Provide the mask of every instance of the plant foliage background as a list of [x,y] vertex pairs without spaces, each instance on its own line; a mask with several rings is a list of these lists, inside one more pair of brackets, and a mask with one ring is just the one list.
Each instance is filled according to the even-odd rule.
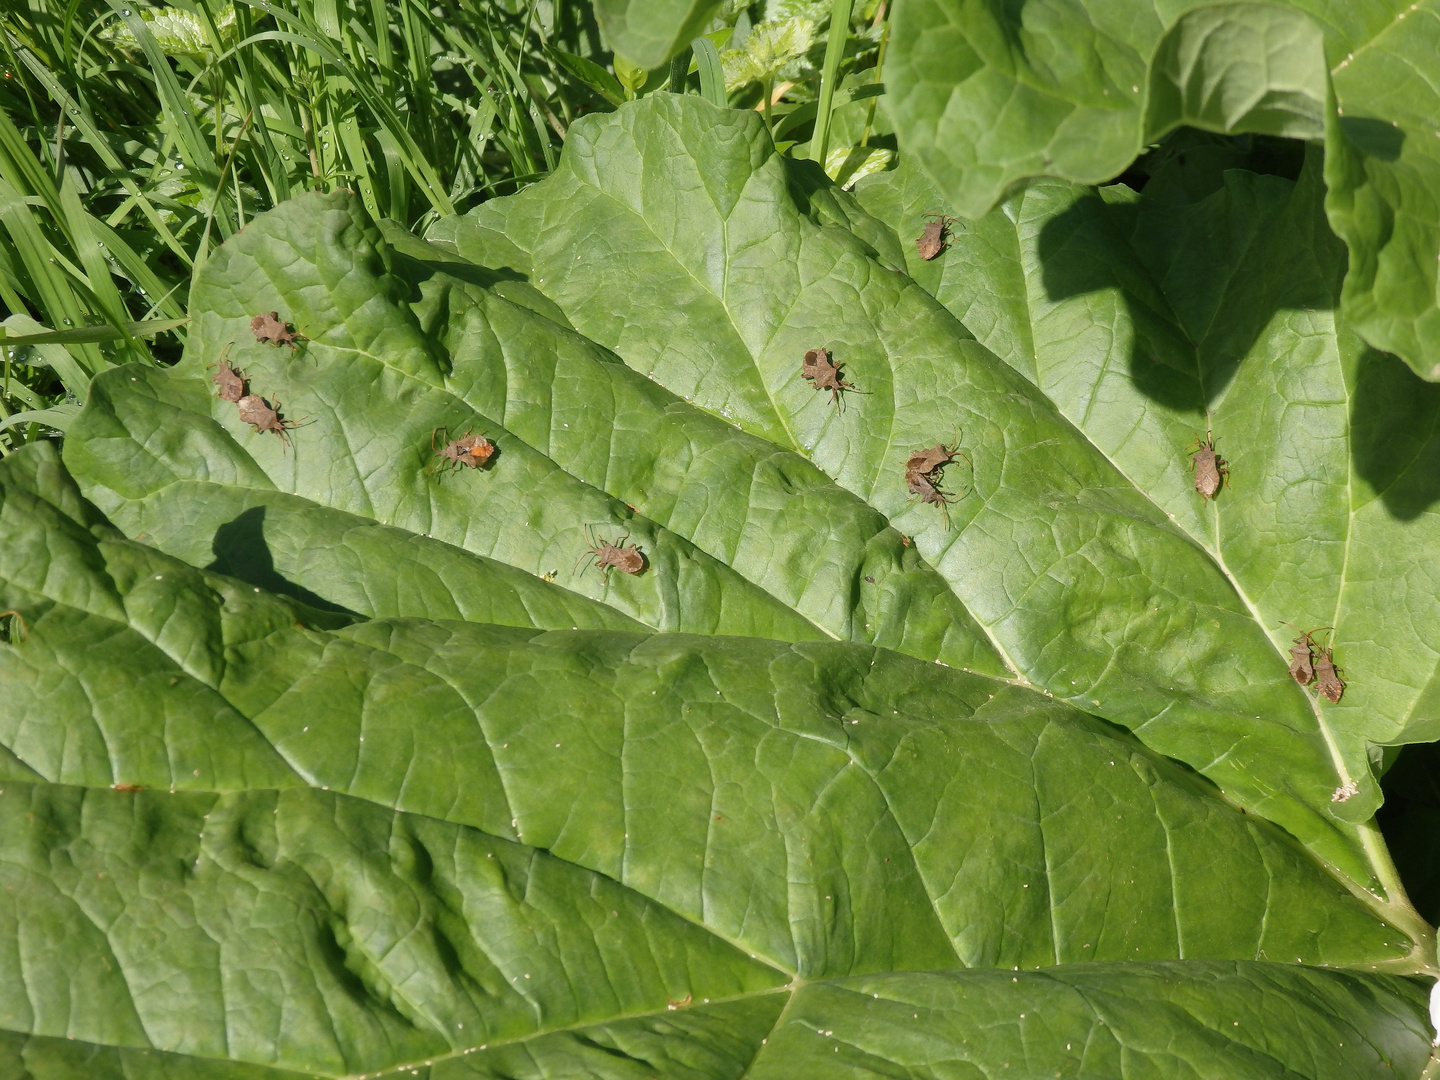
[[[866,1077],[1139,1075],[1362,1077],[1431,1075],[1437,642],[1434,303],[1429,10],[1222,4],[1159,11],[1133,3],[727,9],[607,2],[580,9],[119,8],[86,27],[37,3],[4,25],[26,81],[4,91],[6,393],[17,402],[0,471],[0,898],[0,1056],[21,1076]],[[1335,703],[1289,677],[1292,638],[1318,626],[1348,685]],[[213,378],[224,362],[280,414],[283,432],[254,431]],[[914,498],[906,459],[936,444],[955,447],[939,506]],[[1229,486],[1202,500],[1186,467],[1204,435],[1228,463]],[[495,443],[485,467],[444,469],[436,445],[472,431]],[[596,566],[586,550],[623,538],[645,556],[637,575]],[[805,351],[826,349],[849,385],[833,395],[802,377]],[[98,106],[133,84],[156,97],[114,131]],[[292,348],[257,339],[250,319],[273,311],[298,334]],[[913,241],[939,215],[947,246],[927,262]]]

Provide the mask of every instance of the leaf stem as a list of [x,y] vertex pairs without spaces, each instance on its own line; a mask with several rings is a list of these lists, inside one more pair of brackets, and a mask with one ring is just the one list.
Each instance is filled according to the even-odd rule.
[[1385,902],[1371,905],[1390,923],[1407,934],[1416,945],[1409,959],[1419,965],[1412,973],[1440,978],[1440,965],[1437,965],[1435,931],[1413,905],[1406,892],[1395,864],[1378,827],[1373,818],[1358,826],[1358,835],[1370,863],[1385,893]]

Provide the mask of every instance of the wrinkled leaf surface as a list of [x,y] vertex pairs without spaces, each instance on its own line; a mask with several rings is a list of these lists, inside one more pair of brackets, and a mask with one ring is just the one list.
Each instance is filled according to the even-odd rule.
[[0,464],[0,601],[28,611],[28,634],[0,647],[0,896],[0,1060],[41,1080],[133,1075],[270,1080],[301,1075],[700,1077],[926,1075],[941,1059],[1025,1076],[1173,1067],[1258,1079],[1279,1065],[1314,1077],[1414,1076],[1429,1051],[1422,992],[1404,980],[1299,965],[1380,965],[1409,946],[1278,829],[1225,805],[1209,786],[1105,724],[1032,691],[866,646],[609,631],[547,631],[411,618],[354,623],[168,556],[120,534],[79,497],[53,453],[36,445]]

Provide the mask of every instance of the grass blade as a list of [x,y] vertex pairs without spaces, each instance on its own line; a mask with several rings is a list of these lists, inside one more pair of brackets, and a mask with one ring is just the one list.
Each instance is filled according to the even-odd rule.
[[849,25],[853,7],[853,0],[833,0],[826,49],[823,63],[821,86],[817,107],[815,127],[811,142],[811,158],[824,166],[827,156],[830,120],[833,109],[836,83],[849,32]]
[[728,105],[728,97],[725,90],[724,74],[718,50],[713,42],[703,36],[692,40],[692,49],[696,58],[701,87],[701,95],[712,104],[723,108]]

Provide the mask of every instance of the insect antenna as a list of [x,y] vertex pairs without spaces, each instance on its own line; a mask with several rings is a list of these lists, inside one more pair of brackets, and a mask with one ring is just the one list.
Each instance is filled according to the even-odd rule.
[[572,568],[572,576],[578,573],[578,569],[581,562],[589,555],[593,558],[598,557],[597,550],[598,545],[591,532],[591,526],[587,525],[582,527],[582,535],[589,548],[579,556]]

